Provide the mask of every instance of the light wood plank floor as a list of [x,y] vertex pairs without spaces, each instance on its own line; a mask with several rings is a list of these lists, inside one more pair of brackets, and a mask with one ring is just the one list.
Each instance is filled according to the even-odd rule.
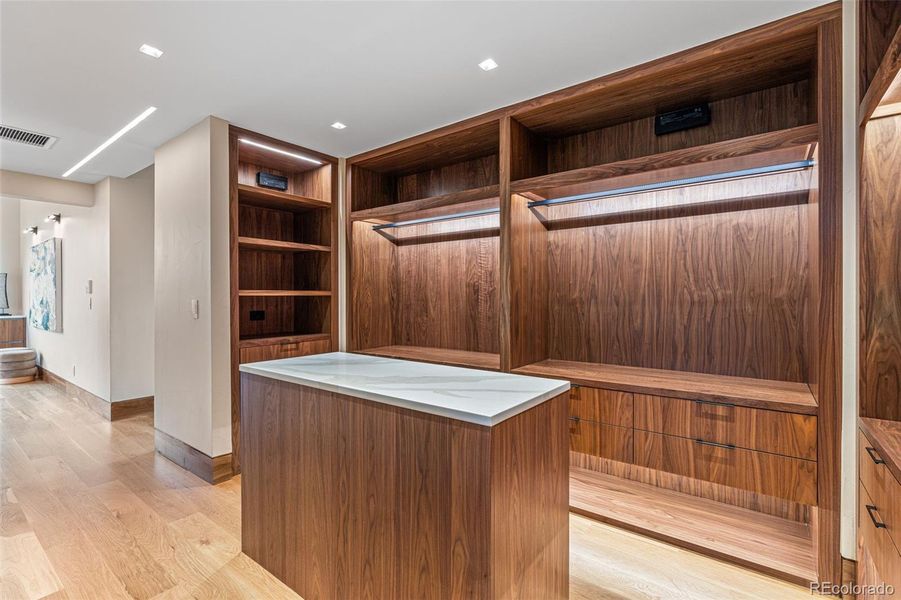
[[[289,589],[240,552],[240,478],[213,487],[154,453],[152,420],[148,415],[110,423],[45,383],[0,386],[0,599],[13,600],[50,597],[54,599],[147,598],[298,598]],[[577,516],[571,516],[571,597],[575,600],[664,598],[707,599],[810,598],[806,590]]]

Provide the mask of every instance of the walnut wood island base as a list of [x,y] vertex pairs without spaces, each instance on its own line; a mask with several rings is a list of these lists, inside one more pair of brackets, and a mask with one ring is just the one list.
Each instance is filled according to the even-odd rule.
[[242,365],[242,550],[307,600],[355,598],[389,599],[408,598],[524,598],[559,599],[568,598],[568,472],[567,382],[343,353],[334,353]]

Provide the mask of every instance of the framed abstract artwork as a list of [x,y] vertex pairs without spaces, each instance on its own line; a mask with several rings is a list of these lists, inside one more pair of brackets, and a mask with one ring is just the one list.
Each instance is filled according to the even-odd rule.
[[32,327],[47,331],[62,332],[62,299],[61,238],[51,238],[32,247],[29,270],[31,286],[31,293],[29,311],[29,321]]

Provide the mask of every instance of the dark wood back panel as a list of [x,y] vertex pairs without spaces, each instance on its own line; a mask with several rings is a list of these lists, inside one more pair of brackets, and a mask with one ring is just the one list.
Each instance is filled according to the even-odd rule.
[[901,116],[870,120],[866,126],[862,142],[860,217],[861,236],[860,275],[860,332],[862,341],[860,368],[860,416],[871,418],[901,420],[901,188],[898,183],[898,174],[901,170]]
[[709,125],[660,136],[655,136],[653,116],[579,134],[550,139],[547,145],[548,172],[557,172],[696,146],[809,124],[816,121],[815,111],[811,111],[811,87],[807,79],[710,103],[712,121]]
[[858,7],[858,28],[859,50],[858,54],[859,82],[858,89],[861,100],[868,88],[893,37],[901,24],[901,3],[896,0],[859,0]]
[[549,231],[550,272],[558,279],[550,289],[549,314],[550,358],[789,381],[806,381],[808,364],[809,278],[807,206],[801,205],[611,224]]

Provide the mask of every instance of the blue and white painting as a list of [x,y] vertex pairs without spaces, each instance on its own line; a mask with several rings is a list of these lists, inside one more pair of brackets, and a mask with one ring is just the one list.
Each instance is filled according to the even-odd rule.
[[52,238],[31,247],[31,260],[29,269],[31,282],[31,297],[29,311],[29,322],[35,328],[47,331],[62,332],[61,263],[61,238]]

